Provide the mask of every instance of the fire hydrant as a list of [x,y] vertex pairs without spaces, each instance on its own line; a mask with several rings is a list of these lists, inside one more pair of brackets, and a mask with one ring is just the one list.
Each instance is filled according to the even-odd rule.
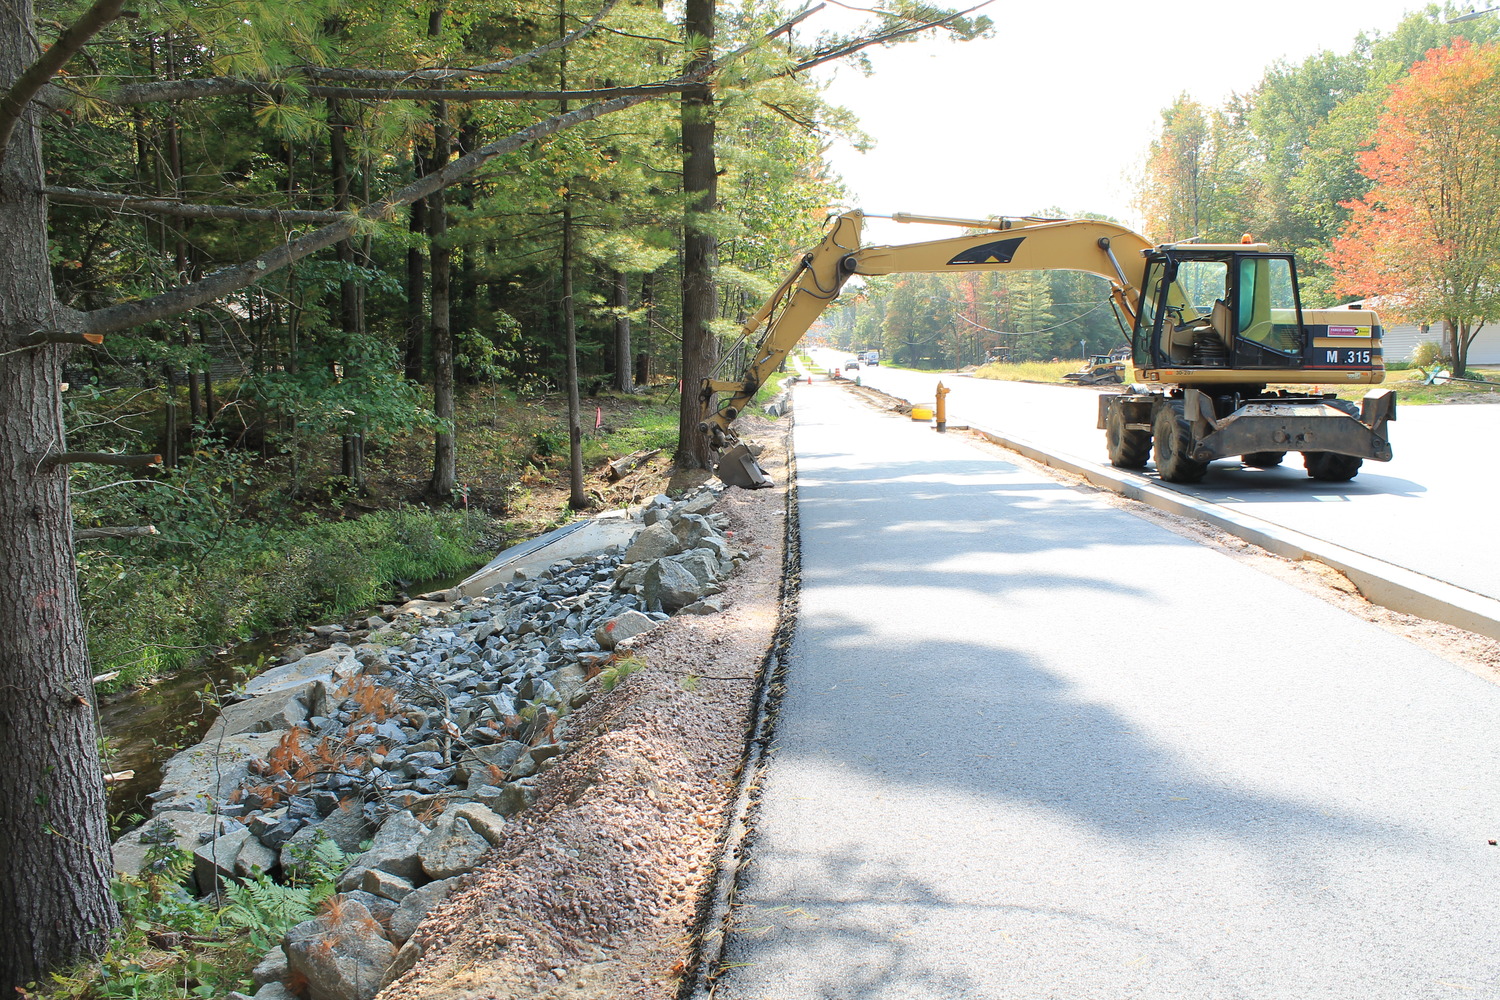
[[942,382],[938,382],[935,393],[935,429],[940,433],[946,433],[946,396],[951,390],[945,387]]

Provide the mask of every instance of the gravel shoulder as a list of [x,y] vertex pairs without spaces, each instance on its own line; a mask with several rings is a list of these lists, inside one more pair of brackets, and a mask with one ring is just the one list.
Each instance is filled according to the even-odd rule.
[[726,587],[727,608],[714,616],[675,616],[637,641],[631,653],[645,664],[571,717],[572,750],[538,780],[538,800],[507,828],[506,842],[414,935],[423,953],[414,967],[380,994],[388,1000],[496,997],[573,998],[668,998],[677,996],[696,954],[694,935],[713,885],[742,766],[763,664],[777,629],[786,531],[789,423],[745,420],[741,435],[765,447],[761,462],[777,485],[774,489],[726,492],[716,509],[728,515],[736,543],[754,554]]

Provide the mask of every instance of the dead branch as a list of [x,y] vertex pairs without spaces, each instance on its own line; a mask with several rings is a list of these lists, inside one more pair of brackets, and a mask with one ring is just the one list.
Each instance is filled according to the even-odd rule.
[[345,213],[322,211],[261,209],[233,206],[209,205],[67,187],[47,186],[42,189],[50,200],[63,203],[96,206],[183,218],[325,224],[342,220]]
[[111,526],[79,529],[75,531],[73,536],[75,542],[81,541],[105,539],[110,540],[121,540],[158,535],[158,531],[154,525],[136,525],[134,526]]

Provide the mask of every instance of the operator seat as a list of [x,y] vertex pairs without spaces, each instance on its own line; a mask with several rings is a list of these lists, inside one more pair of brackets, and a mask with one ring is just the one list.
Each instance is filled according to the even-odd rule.
[[1210,316],[1210,322],[1216,334],[1230,352],[1232,357],[1234,343],[1233,322],[1232,312],[1226,302],[1222,299],[1217,299],[1212,308]]

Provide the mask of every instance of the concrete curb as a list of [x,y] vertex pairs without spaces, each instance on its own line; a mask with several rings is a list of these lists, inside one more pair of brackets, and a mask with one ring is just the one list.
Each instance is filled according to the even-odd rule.
[[1216,505],[1195,499],[1097,463],[1049,451],[1025,439],[970,425],[971,430],[993,443],[1045,465],[1078,475],[1092,484],[1169,513],[1205,521],[1273,553],[1291,559],[1313,559],[1344,573],[1370,602],[1398,612],[1452,625],[1500,640],[1500,601],[1489,598],[1300,532]]

